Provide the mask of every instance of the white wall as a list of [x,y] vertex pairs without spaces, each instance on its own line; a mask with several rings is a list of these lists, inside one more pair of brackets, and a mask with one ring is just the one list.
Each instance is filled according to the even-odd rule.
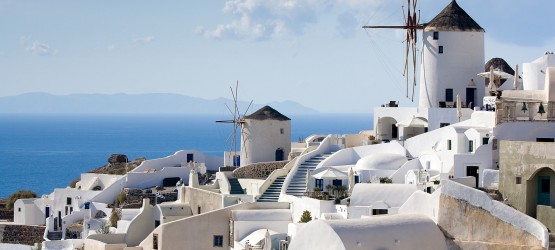
[[[275,154],[277,149],[280,148],[284,151],[284,160],[287,160],[290,152],[291,152],[291,121],[289,120],[282,121],[269,119],[264,120],[246,119],[246,123],[242,124],[243,128],[241,142],[241,167],[252,163],[276,161]],[[283,130],[283,135],[280,131]]]
[[398,213],[401,214],[420,214],[425,215],[432,219],[437,223],[437,218],[440,207],[439,206],[439,197],[440,193],[437,189],[435,193],[430,194],[421,191],[417,191],[399,208]]
[[180,150],[172,155],[162,158],[147,160],[143,162],[136,168],[131,171],[135,173],[139,172],[143,172],[147,169],[153,169],[160,170],[165,167],[174,167],[181,166],[182,163],[187,163],[187,154],[193,154],[194,161],[200,163],[204,162],[206,164],[207,170],[218,170],[223,164],[223,157],[212,156],[206,155],[198,151],[192,150]]
[[523,90],[541,90],[545,89],[545,75],[540,71],[546,72],[546,67],[555,67],[555,55],[551,54],[545,54],[538,58],[532,62],[528,63],[523,63],[523,71],[522,75],[523,81]]
[[45,215],[33,201],[33,200],[41,198],[32,198],[28,199],[18,199],[14,204],[14,224],[31,225],[38,225],[45,224]]
[[128,246],[138,246],[154,229],[154,207],[150,204],[149,199],[143,199],[143,205],[139,213],[130,223],[128,227],[127,233],[125,237],[125,241]]
[[292,202],[292,218],[293,222],[298,222],[304,211],[307,210],[311,212],[312,219],[315,220],[319,219],[322,213],[335,213],[336,211],[335,205],[333,200],[327,201],[314,199],[307,197],[303,197],[299,198],[295,196]]
[[[466,89],[472,78],[477,86],[476,101],[475,106],[481,106],[485,90],[482,86],[484,86],[484,81],[475,75],[484,71],[485,52],[484,51],[484,32],[439,31],[439,40],[433,40],[433,31],[425,31],[423,34],[423,55],[420,76],[420,81],[419,108],[430,108],[439,106],[439,101],[445,101],[445,89],[449,88],[453,89],[453,101],[457,100],[455,95],[460,94],[462,101],[465,102],[466,98]],[[443,46],[443,54],[438,54],[439,46]]]

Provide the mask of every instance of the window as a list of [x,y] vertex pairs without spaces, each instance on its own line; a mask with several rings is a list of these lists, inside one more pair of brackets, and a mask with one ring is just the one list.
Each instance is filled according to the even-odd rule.
[[453,89],[449,88],[445,90],[445,101],[448,102],[453,102]]
[[388,210],[386,209],[373,209],[372,211],[372,215],[381,215],[388,214]]
[[153,234],[153,249],[157,250],[158,248],[158,234]]
[[469,143],[469,152],[473,152],[473,144],[474,144],[472,140],[470,140]]
[[452,140],[447,140],[447,150],[452,150]]
[[317,187],[321,190],[323,190],[323,179],[315,179],[315,187]]
[[19,206],[18,211],[19,212],[21,212],[21,208]]
[[197,213],[197,214],[201,214],[201,206],[198,206]]
[[550,179],[542,179],[541,182],[540,186],[541,188],[541,192],[544,193],[549,193],[550,191]]
[[223,247],[223,236],[221,235],[214,235],[213,242],[213,246],[216,247]]
[[555,138],[538,138],[537,137],[536,142],[555,142]]
[[444,50],[443,46],[439,46],[439,54],[443,54]]
[[437,32],[433,32],[433,40],[438,40],[439,36],[439,32],[435,31]]
[[72,201],[72,198],[71,197],[67,197],[66,204],[67,205],[71,205]]
[[482,143],[483,145],[487,145],[489,142],[489,138],[488,137],[484,137],[483,139],[482,137]]
[[450,125],[450,123],[440,123],[440,128],[445,127]]
[[521,184],[522,182],[522,177],[516,177],[516,184]]
[[282,128],[280,128],[280,134],[284,134],[284,129]]

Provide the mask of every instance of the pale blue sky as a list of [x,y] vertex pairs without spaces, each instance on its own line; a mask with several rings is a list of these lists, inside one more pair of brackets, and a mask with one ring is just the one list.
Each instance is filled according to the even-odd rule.
[[[402,24],[401,6],[406,0],[289,0],[277,1],[259,0],[199,1],[52,1],[0,0],[0,97],[38,91],[56,94],[87,93],[176,93],[204,98],[230,97],[229,86],[240,80],[240,99],[263,103],[273,101],[291,100],[324,112],[370,113],[373,107],[389,100],[399,100],[403,106],[417,105],[404,97],[402,32],[396,31],[365,31],[359,27],[368,24]],[[486,60],[492,57],[504,57],[512,66],[538,58],[546,51],[555,51],[555,32],[552,15],[555,10],[555,0],[518,0],[458,0],[459,4],[486,30]],[[451,0],[419,0],[423,23],[428,21],[448,4]]]

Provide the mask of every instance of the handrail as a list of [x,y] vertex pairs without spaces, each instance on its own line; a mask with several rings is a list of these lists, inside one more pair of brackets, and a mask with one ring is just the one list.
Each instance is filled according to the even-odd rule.
[[260,197],[273,183],[277,178],[287,175],[296,162],[298,157],[297,157],[290,161],[282,168],[274,170],[266,179],[262,185],[258,188],[258,192],[257,197]]
[[312,151],[302,155],[298,156],[293,167],[292,167],[284,181],[280,194],[280,198],[283,195],[287,195],[287,188],[289,185],[294,175],[302,163],[316,155],[326,153],[327,150],[329,150],[331,141],[331,135],[328,135],[320,144],[316,149]]

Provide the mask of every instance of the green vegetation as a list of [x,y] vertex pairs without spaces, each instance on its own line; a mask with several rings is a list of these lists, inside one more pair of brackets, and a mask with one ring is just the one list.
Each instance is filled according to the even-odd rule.
[[384,183],[389,184],[393,183],[392,179],[388,177],[381,177],[380,179],[379,177],[380,183]]
[[70,188],[75,188],[78,181],[79,183],[80,179],[78,178],[73,180],[72,181],[69,185]]
[[121,210],[116,208],[113,208],[109,219],[112,227],[117,227],[117,221],[121,219]]
[[9,210],[13,210],[14,203],[19,199],[32,198],[37,198],[37,194],[32,191],[28,190],[20,190],[13,193],[9,196],[7,200],[6,207]]
[[97,234],[110,234],[110,225],[108,223],[104,222],[103,222],[100,227],[96,231]]
[[123,190],[120,194],[118,194],[116,198],[114,203],[115,207],[120,207],[120,205],[121,205],[125,202],[127,197],[126,198],[126,194]]
[[302,215],[300,219],[299,223],[306,223],[312,220],[311,214],[310,211],[306,210],[304,210]]

